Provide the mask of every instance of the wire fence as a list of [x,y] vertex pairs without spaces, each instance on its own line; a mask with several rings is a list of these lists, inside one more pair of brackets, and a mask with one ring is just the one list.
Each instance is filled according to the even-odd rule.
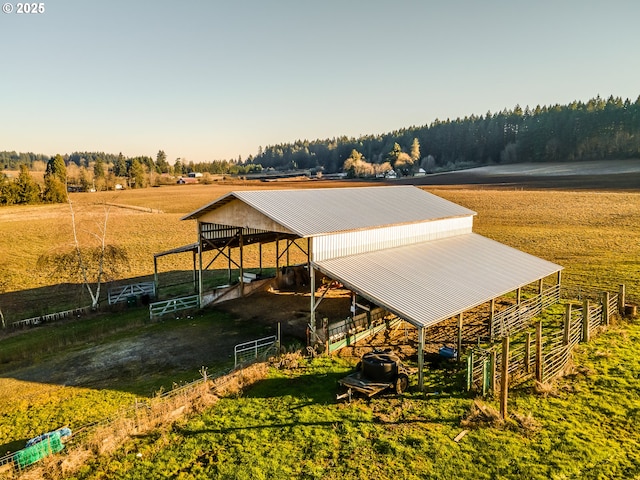
[[[65,451],[69,456],[71,451],[89,451],[93,454],[100,455],[113,450],[132,435],[144,433],[164,423],[172,421],[184,414],[194,410],[196,405],[206,405],[206,398],[215,398],[214,395],[223,396],[234,387],[249,383],[246,379],[252,377],[248,372],[265,356],[259,356],[251,361],[247,361],[238,368],[220,370],[211,375],[205,366],[200,370],[201,378],[182,385],[175,385],[173,389],[159,394],[152,398],[138,399],[131,405],[92,423],[74,427],[73,435],[66,445]],[[19,459],[21,450],[0,457],[0,477],[4,472],[21,473],[24,469]]]

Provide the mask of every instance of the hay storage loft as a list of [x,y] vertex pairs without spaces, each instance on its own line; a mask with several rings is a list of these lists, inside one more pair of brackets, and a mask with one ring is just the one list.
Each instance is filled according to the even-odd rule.
[[[419,387],[423,386],[423,366],[425,335],[429,328],[453,318],[457,319],[457,352],[461,351],[464,313],[487,303],[489,311],[484,335],[492,339],[508,334],[508,325],[496,321],[496,299],[513,292],[518,306],[522,287],[534,285],[541,298],[548,293],[543,284],[546,277],[552,277],[551,292],[559,292],[562,267],[474,233],[472,229],[475,212],[412,186],[381,186],[293,190],[264,190],[231,192],[185,216],[182,220],[197,220],[198,239],[196,243],[156,255],[192,251],[194,260],[194,279],[202,306],[226,299],[247,295],[260,286],[243,272],[243,247],[258,243],[260,247],[260,264],[262,268],[262,244],[276,242],[276,271],[280,272],[290,248],[302,251],[306,257],[305,269],[310,290],[309,327],[311,343],[323,343],[332,351],[349,342],[356,318],[364,318],[364,330],[371,331],[389,326],[388,314],[417,328],[418,347]],[[326,277],[353,291],[351,318],[333,326],[316,317],[316,310],[330,284],[317,280]],[[220,255],[228,259],[230,280],[232,264],[239,270],[238,282],[223,289],[203,290],[203,273]],[[232,260],[232,249],[239,249],[239,261]]]

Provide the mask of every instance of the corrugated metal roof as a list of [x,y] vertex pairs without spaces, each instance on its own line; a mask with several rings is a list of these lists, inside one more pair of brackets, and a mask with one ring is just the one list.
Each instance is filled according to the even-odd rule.
[[473,233],[376,252],[337,258],[313,263],[315,267],[371,301],[392,311],[417,327],[432,325],[559,271],[563,267]]
[[319,188],[315,189],[234,191],[185,216],[182,220],[195,219],[224,205],[235,199],[240,200],[300,236],[305,237],[326,233],[373,228],[383,226],[412,223],[451,217],[475,215],[473,211],[412,186],[383,187]]

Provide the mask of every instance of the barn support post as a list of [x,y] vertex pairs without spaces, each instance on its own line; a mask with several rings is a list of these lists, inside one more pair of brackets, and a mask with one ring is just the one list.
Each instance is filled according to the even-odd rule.
[[463,319],[463,313],[461,312],[458,317],[458,321],[457,344],[457,352],[456,354],[458,363],[459,361],[460,363],[462,359],[461,354],[462,356],[462,341]]
[[572,308],[572,304],[571,303],[565,305],[564,333],[563,343],[566,345],[569,345],[571,337],[571,326]]
[[244,239],[242,229],[239,229],[238,235],[239,237],[239,251],[240,255],[239,264],[239,272],[240,292],[241,296],[244,296],[244,275],[243,252],[243,245]]
[[310,342],[312,345],[315,343],[316,327],[316,318],[315,314],[316,308],[316,297],[315,299],[316,285],[315,276],[313,271],[310,271],[310,320],[309,324],[310,334]]
[[260,242],[259,245],[259,272],[262,277],[263,272],[263,268],[262,251],[262,242]]
[[522,289],[520,286],[516,291],[516,301],[517,305],[520,305],[521,303]]
[[419,327],[418,330],[418,388],[420,392],[424,390],[424,333],[424,327]]
[[503,337],[502,348],[501,378],[500,407],[501,416],[503,420],[508,417],[507,406],[509,381],[508,377],[509,367],[509,337],[507,336]]
[[232,281],[231,266],[232,262],[231,257],[231,248],[229,245],[228,250],[227,256],[228,260],[228,284],[231,285]]
[[[198,276],[196,264],[196,252],[194,249],[192,252],[193,272],[193,279],[194,291],[198,293]],[[157,284],[156,286],[156,291],[157,289]]]
[[[158,269],[157,258],[154,254],[154,286],[156,293],[158,290],[159,284],[158,273]],[[194,276],[195,274],[195,264],[194,266]]]
[[279,272],[279,260],[280,256],[279,251],[279,243],[280,241],[278,235],[276,235],[275,243],[276,265],[276,278]]
[[198,273],[198,284],[197,291],[199,298],[199,304],[202,305],[203,297],[202,299],[203,291],[203,265],[202,250],[203,252],[202,243],[202,229],[201,222],[198,222],[198,252],[197,252],[199,260]]

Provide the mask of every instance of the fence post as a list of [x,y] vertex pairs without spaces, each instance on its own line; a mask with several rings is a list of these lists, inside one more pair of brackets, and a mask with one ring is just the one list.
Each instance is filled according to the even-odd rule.
[[540,320],[536,325],[536,380],[541,383],[542,381],[542,323]]
[[502,419],[506,419],[508,415],[507,409],[508,391],[509,351],[509,337],[505,336],[503,339],[502,346],[501,385],[500,404],[500,408]]
[[492,350],[491,355],[491,391],[493,395],[495,395],[497,390],[496,386],[497,382],[497,352],[494,350]]
[[529,373],[530,369],[531,337],[531,332],[527,332],[526,342],[525,347],[525,356],[524,360],[525,366],[525,373]]
[[610,321],[609,302],[609,292],[604,291],[602,295],[601,302],[602,308],[603,322],[605,326],[609,326]]
[[583,305],[583,323],[582,327],[583,332],[582,337],[583,342],[589,342],[590,338],[589,324],[590,316],[590,309],[589,300],[585,298]]
[[572,304],[570,303],[565,305],[565,310],[564,333],[564,345],[569,345],[571,337],[571,326],[572,308]]
[[619,290],[618,303],[618,308],[620,315],[624,317],[625,312],[626,296],[626,289],[624,284],[620,284]]

